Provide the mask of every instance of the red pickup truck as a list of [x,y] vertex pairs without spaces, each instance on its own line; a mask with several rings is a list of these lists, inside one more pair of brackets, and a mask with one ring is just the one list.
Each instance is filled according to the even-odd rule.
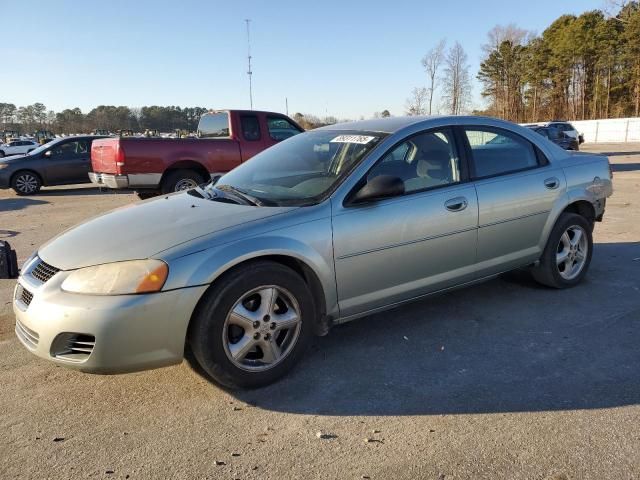
[[93,141],[91,150],[92,172],[88,175],[94,184],[116,189],[136,189],[142,197],[158,192],[167,193],[191,188],[227,172],[256,154],[276,143],[304,131],[297,123],[285,115],[270,112],[231,110],[209,112],[201,117],[198,127],[198,138],[191,139],[128,137],[102,139]]

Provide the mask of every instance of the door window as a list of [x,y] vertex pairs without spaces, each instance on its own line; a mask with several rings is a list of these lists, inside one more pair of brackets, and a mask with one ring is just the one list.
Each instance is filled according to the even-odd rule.
[[499,175],[531,168],[538,166],[538,159],[533,145],[527,140],[514,133],[499,128],[487,127],[466,127],[465,131],[471,151],[475,172],[475,177],[479,178]]
[[460,164],[456,150],[454,136],[450,129],[431,131],[416,135],[395,147],[384,156],[368,173],[368,180],[381,175],[389,175],[397,177],[404,181],[405,193],[410,193],[436,187],[453,184],[460,181]]
[[77,141],[67,142],[62,144],[55,148],[53,152],[54,155],[66,158],[73,158],[81,156],[88,153],[88,146],[87,141],[81,141]]
[[241,127],[243,136],[245,140],[250,141],[257,141],[261,138],[259,122],[257,117],[253,115],[247,115],[241,117]]
[[300,133],[300,130],[286,119],[279,117],[267,117],[267,125],[269,133],[271,139],[278,141],[284,140]]

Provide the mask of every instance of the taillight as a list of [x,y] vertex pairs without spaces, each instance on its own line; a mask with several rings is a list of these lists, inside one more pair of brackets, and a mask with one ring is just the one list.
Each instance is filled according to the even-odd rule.
[[118,141],[116,144],[116,153],[115,157],[116,163],[116,173],[118,174],[122,173],[121,170],[121,166],[122,168],[125,164],[125,155],[124,150],[120,144]]

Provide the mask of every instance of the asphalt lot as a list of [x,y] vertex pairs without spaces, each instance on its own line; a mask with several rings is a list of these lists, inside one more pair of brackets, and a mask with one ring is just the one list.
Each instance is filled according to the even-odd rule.
[[[594,258],[586,282],[570,291],[556,291],[538,286],[521,272],[334,328],[329,336],[316,339],[307,357],[292,374],[274,386],[250,392],[227,392],[203,379],[186,365],[120,376],[93,376],[61,368],[30,355],[15,338],[11,299],[14,281],[0,280],[0,478],[152,478],[277,479],[293,478],[380,479],[625,479],[640,478],[640,144],[585,146],[584,150],[609,152],[614,170],[614,196],[609,199],[604,223],[596,225]],[[103,193],[89,187],[48,189],[29,199],[16,197],[12,191],[0,190],[0,238],[9,239],[23,261],[44,241],[79,221],[136,200],[132,194]]]

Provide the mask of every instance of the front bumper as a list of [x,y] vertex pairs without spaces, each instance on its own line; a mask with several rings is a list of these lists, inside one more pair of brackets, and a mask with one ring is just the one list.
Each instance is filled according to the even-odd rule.
[[[27,273],[19,278],[14,295],[13,305],[16,318],[16,335],[27,349],[41,358],[69,367],[92,373],[121,373],[155,368],[180,363],[183,357],[187,327],[192,313],[206,286],[193,287],[151,294],[112,296],[100,296],[73,294],[62,291],[60,287],[68,272],[61,271],[43,284]],[[76,339],[75,350],[69,351],[69,338]],[[24,301],[23,288],[30,294],[26,296],[28,306]]]
[[9,170],[7,169],[0,169],[0,188],[7,189],[5,188],[10,188],[10,179],[11,175],[8,171],[7,173],[3,172],[3,170]]
[[92,183],[102,187],[105,186],[109,188],[118,189],[129,188],[129,180],[127,175],[121,175],[109,174],[93,172],[89,172],[89,177]]

